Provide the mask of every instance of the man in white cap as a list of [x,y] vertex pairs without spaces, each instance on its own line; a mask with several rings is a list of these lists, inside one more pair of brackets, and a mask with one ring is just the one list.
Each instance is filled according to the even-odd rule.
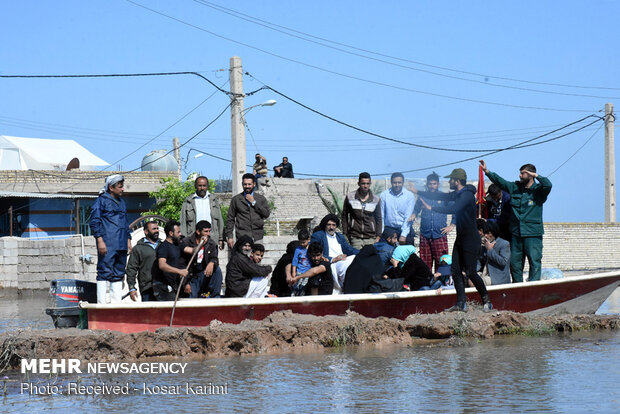
[[109,284],[110,290],[110,303],[121,303],[122,282],[124,277],[128,252],[131,248],[131,239],[125,202],[120,198],[124,191],[124,177],[117,173],[106,178],[105,185],[100,192],[100,195],[91,208],[91,214],[90,225],[92,233],[96,240],[98,253],[97,274],[97,303],[107,303],[106,295]]

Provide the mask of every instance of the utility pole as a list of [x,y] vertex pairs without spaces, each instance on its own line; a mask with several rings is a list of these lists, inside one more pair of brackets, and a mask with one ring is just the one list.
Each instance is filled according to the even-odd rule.
[[246,150],[245,131],[242,119],[242,112],[244,108],[243,96],[243,74],[241,61],[240,57],[234,56],[230,58],[230,85],[232,94],[231,98],[232,102],[231,107],[231,136],[232,158],[232,195],[242,192],[241,177],[246,171]]
[[614,126],[615,116],[613,112],[613,104],[607,102],[605,105],[605,222],[610,223],[616,223],[616,197],[615,174],[615,153],[614,130]]
[[177,163],[177,172],[179,181],[181,181],[182,177],[181,172],[181,167],[180,146],[179,138],[174,136],[173,140],[173,150],[174,158],[176,159]]

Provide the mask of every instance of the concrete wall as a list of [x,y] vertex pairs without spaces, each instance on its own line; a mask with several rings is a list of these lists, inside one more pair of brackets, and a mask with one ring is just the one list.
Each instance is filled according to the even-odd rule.
[[94,237],[83,237],[85,254],[90,254],[92,258],[92,263],[83,262],[80,258],[82,254],[82,239],[78,237],[72,237],[64,239],[42,240],[35,240],[12,237],[1,237],[0,242],[0,287],[5,288],[30,289],[48,289],[50,280],[67,278],[95,281],[96,275],[96,262],[97,258]]
[[[93,237],[83,237],[85,253],[91,255],[93,263],[87,264],[80,260],[81,252],[81,239],[77,237],[62,239],[37,241],[13,237],[2,237],[0,241],[0,286],[4,288],[33,289],[47,289],[51,280],[63,278],[74,278],[95,281],[97,254]],[[613,269],[620,269],[620,224],[592,223],[545,223],[543,259],[543,267],[556,268],[573,271]],[[265,238],[265,246],[267,250],[263,263],[274,266],[286,248],[286,244],[297,237],[291,236],[269,236]],[[224,271],[227,260],[226,251],[220,251],[220,262]],[[449,236],[450,248],[456,233],[452,232]]]

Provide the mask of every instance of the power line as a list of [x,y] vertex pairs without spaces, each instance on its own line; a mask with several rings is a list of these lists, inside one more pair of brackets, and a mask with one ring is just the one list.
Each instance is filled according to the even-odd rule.
[[459,97],[419,90],[390,84],[346,74],[321,67],[277,54],[255,46],[227,37],[177,18],[150,8],[131,0],[125,0],[134,5],[187,26],[191,27],[217,37],[246,47],[274,57],[338,76],[371,84],[401,91],[466,102],[515,108],[522,109],[531,109],[561,112],[592,112],[589,110],[583,109],[567,109],[544,107],[538,107],[512,104]]
[[[320,37],[301,31],[285,26],[266,21],[232,9],[203,0],[192,0],[219,11],[264,27],[274,30],[275,27],[315,39],[345,47],[355,50],[399,61],[411,63],[436,69],[486,78],[491,78],[515,82],[530,84],[551,86],[566,87],[582,89],[620,90],[620,88],[613,87],[591,86],[543,82],[491,75],[456,69],[440,66],[398,57],[366,49]],[[278,31],[293,37],[292,34],[277,30]],[[239,17],[244,16],[245,18]]]
[[603,126],[604,124],[603,122],[594,133],[568,158],[554,170],[547,176],[549,177],[552,175],[567,163],[582,149],[586,146],[589,142],[599,131]]
[[[114,162],[104,169],[105,170],[111,166],[116,164],[134,154],[141,149],[162,135],[180,122],[196,110],[206,102],[219,91],[222,87],[218,87],[218,90],[214,91],[206,98],[201,102],[184,115],[161,132],[137,148],[133,151]],[[196,136],[190,138],[187,142],[191,141]],[[226,85],[227,81],[221,86]]]
[[[452,152],[473,152],[502,151],[505,149],[466,149],[446,148],[412,143],[393,138],[367,130],[337,119],[308,106],[277,90],[268,85],[263,85],[268,89],[288,100],[314,113],[334,122],[354,130],[385,140],[402,144],[419,148],[441,151]],[[603,119],[602,117],[592,114],[575,121],[526,141],[527,143],[543,137],[547,136],[581,122],[591,117],[598,118],[595,122]],[[253,77],[247,71],[246,74]],[[535,146],[539,144],[531,144]]]
[[259,20],[248,16],[248,18],[237,15],[241,13],[201,0],[192,0],[195,2],[210,8],[237,18],[298,39],[341,52],[351,55],[401,68],[446,78],[458,80],[495,87],[539,93],[565,96],[582,97],[602,99],[619,99],[619,97],[613,97],[551,91],[522,87],[492,83],[487,80],[480,80],[464,78],[459,76],[449,75],[392,62],[386,60],[365,55],[347,50],[287,32],[274,27],[271,27],[272,23],[261,23],[253,20]]
[[199,77],[211,84],[215,88],[221,92],[229,96],[233,96],[236,95],[219,87],[209,79],[197,72],[184,71],[182,72],[163,72],[141,73],[110,74],[81,74],[43,75],[0,75],[0,78],[11,79],[34,79],[57,78],[104,78],[127,77],[141,77],[164,76],[168,76],[191,75]]

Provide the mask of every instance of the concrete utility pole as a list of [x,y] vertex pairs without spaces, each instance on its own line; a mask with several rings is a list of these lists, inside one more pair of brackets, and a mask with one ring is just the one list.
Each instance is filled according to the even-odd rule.
[[614,127],[615,115],[613,112],[613,104],[607,102],[605,105],[605,222],[610,223],[616,223],[616,197],[615,174],[615,154]]
[[173,141],[173,150],[174,158],[176,159],[177,163],[177,172],[179,181],[181,181],[182,177],[181,172],[181,166],[180,147],[179,138],[174,136]]
[[230,59],[230,83],[231,91],[234,95],[231,97],[232,101],[231,110],[231,135],[232,157],[232,195],[242,192],[241,176],[246,172],[246,151],[245,130],[242,118],[242,113],[244,109],[243,94],[243,74],[241,61],[240,57],[235,56]]

